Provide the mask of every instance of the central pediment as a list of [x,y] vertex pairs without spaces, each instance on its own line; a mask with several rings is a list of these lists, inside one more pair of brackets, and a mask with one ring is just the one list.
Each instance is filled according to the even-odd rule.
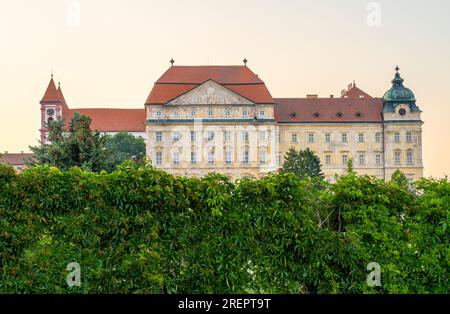
[[230,105],[234,104],[241,105],[249,105],[254,103],[238,94],[212,80],[209,80],[204,83],[184,94],[169,102],[167,104],[180,105],[206,105],[219,104]]

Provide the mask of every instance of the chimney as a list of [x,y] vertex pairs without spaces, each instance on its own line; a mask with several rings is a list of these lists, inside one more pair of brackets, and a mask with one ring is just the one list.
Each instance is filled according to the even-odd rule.
[[330,95],[330,98],[334,98],[334,95]]
[[341,92],[341,97],[345,95],[346,91],[344,88]]
[[317,99],[318,97],[318,95],[316,94],[310,94],[306,95],[306,98],[309,99]]
[[4,151],[4,154],[8,154],[8,151]]
[[348,86],[348,90],[352,89],[353,85],[351,82]]
[[21,151],[22,156],[24,153],[24,151]]

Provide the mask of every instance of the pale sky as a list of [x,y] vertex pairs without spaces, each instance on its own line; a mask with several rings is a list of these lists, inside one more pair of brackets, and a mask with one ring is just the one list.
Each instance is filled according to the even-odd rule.
[[[381,97],[390,87],[397,63],[406,86],[412,89],[422,110],[425,175],[439,177],[450,173],[450,1],[442,0],[392,0],[377,1],[355,0],[154,0],[0,0],[0,151],[18,152],[29,150],[28,146],[38,144],[40,121],[40,102],[53,70],[56,80],[60,80],[69,107],[87,107],[142,108],[153,84],[170,65],[169,60],[173,57],[178,65],[240,65],[244,56],[249,60],[248,66],[264,80],[273,97],[303,97],[307,94],[337,95],[354,79],[359,87],[373,96]],[[377,4],[381,8],[379,26],[375,17]]]

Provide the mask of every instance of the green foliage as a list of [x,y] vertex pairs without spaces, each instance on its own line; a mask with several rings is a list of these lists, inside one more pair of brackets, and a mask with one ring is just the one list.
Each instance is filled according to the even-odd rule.
[[105,135],[105,142],[106,158],[105,163],[104,170],[111,172],[115,170],[117,166],[121,164],[127,160],[132,160],[138,163],[138,164],[144,160],[146,155],[146,146],[144,140],[140,137],[138,138],[129,133],[125,132],[120,132],[113,135]]
[[282,167],[281,172],[286,173],[294,173],[297,177],[301,179],[308,178],[323,178],[324,176],[321,167],[320,159],[308,148],[305,150],[296,151],[294,148],[290,148],[285,156],[285,160]]
[[142,162],[145,157],[145,144],[142,138],[136,138],[132,135],[125,132],[121,132],[112,136],[108,135],[101,135],[97,132],[93,132],[90,128],[91,118],[75,113],[69,124],[68,128],[65,127],[65,121],[61,119],[50,123],[48,126],[49,132],[48,139],[51,143],[29,148],[33,151],[36,159],[32,162],[28,162],[29,165],[48,165],[57,167],[63,170],[67,170],[73,167],[78,167],[88,171],[99,172],[103,170],[110,172],[114,171],[118,165],[127,160],[133,160],[137,162]]
[[392,175],[391,178],[391,182],[399,186],[399,187],[406,188],[409,186],[409,183],[404,173],[397,169]]
[[[223,175],[213,174],[201,179],[178,177],[156,170],[145,162],[140,165],[127,161],[111,173],[82,171],[78,166],[65,171],[48,165],[29,168],[19,174],[11,173],[11,168],[0,164],[0,293],[448,293],[450,273],[450,184],[448,180],[421,179],[410,189],[405,189],[394,182],[387,182],[366,176],[358,176],[353,172],[339,178],[334,185],[308,178],[301,180],[293,173],[271,174],[261,180],[243,179],[233,184]],[[68,288],[66,265],[77,261],[81,267],[81,287]],[[370,287],[366,284],[367,266],[372,261],[381,265],[381,287]]]

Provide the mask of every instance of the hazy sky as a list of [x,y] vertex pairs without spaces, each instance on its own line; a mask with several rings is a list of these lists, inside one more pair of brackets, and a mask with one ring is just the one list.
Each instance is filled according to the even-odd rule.
[[[178,65],[229,65],[240,64],[245,56],[249,61],[247,65],[265,81],[273,97],[304,97],[307,93],[327,97],[331,94],[339,95],[340,91],[355,79],[358,86],[373,96],[380,97],[391,86],[390,82],[394,75],[394,67],[398,64],[406,86],[413,90],[423,113],[424,127],[423,134],[425,174],[439,177],[450,172],[450,1],[430,0],[426,1],[398,0],[394,1],[336,0],[220,0],[88,0],[0,0],[0,152],[28,151],[28,145],[38,144],[40,122],[40,102],[53,69],[56,80],[60,79],[69,107],[142,107],[154,82],[170,65],[169,60],[173,57]],[[378,20],[377,7],[381,8]]]

